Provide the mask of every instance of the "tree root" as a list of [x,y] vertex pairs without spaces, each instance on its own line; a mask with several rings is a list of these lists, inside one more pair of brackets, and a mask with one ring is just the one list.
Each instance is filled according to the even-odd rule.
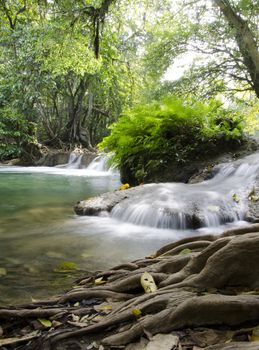
[[[90,347],[93,340],[103,345],[105,349],[120,348],[144,336],[150,339],[158,333],[173,333],[176,337],[180,329],[182,339],[178,338],[183,350],[185,349],[183,339],[188,338],[188,328],[194,332],[199,327],[208,327],[212,330],[218,327],[226,327],[230,330],[245,325],[251,326],[246,333],[247,340],[251,334],[253,327],[259,324],[259,265],[258,261],[259,251],[259,224],[224,232],[219,238],[209,235],[184,239],[161,248],[153,258],[138,260],[132,263],[119,265],[111,270],[100,272],[78,281],[79,287],[53,300],[35,303],[21,309],[0,309],[4,337],[10,337],[10,332],[15,332],[22,336],[22,329],[26,323],[32,333],[34,329],[30,322],[39,318],[46,318],[52,321],[52,330],[43,330],[38,339],[31,339],[23,349],[38,349],[54,349],[67,348],[66,344],[74,343],[76,349],[77,342],[86,344],[84,348]],[[145,294],[140,282],[141,275],[146,271],[152,275],[158,287],[155,292]],[[207,350],[230,349],[258,349],[243,341],[241,348],[234,338],[233,343],[216,345],[207,341]],[[101,279],[103,285],[96,285],[96,279]],[[59,325],[53,324],[54,320],[60,321]]]

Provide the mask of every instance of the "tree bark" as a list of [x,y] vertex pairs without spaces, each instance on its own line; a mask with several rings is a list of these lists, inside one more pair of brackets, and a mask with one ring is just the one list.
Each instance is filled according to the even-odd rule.
[[242,18],[239,14],[237,14],[231,5],[228,0],[214,0],[214,4],[221,10],[226,20],[231,28],[233,29],[236,41],[243,59],[244,65],[246,66],[250,76],[251,80],[249,83],[255,92],[257,97],[259,98],[259,53],[256,40],[255,35],[250,28],[247,21]]

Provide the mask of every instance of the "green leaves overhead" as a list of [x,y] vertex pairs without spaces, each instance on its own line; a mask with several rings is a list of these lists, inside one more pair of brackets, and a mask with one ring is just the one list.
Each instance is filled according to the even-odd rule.
[[40,62],[42,70],[50,71],[55,76],[64,76],[71,72],[78,76],[83,76],[86,74],[92,75],[97,73],[100,69],[102,61],[95,58],[94,53],[88,46],[89,38],[79,33],[69,32],[60,32],[61,28],[55,25],[47,28],[40,36],[36,49],[39,54],[36,61]]

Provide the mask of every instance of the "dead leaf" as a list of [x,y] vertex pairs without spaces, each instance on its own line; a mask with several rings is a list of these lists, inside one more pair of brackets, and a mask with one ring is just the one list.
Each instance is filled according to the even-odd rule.
[[252,336],[251,334],[250,341],[252,342],[259,341],[259,326],[256,326],[252,331]]
[[113,306],[105,303],[101,303],[103,304],[95,305],[94,306],[95,311],[100,312],[100,311],[102,312],[109,313],[113,308]]
[[148,342],[148,340],[142,337],[139,342],[130,343],[130,344],[126,346],[125,350],[142,350],[146,349],[146,346]]
[[178,337],[171,334],[156,334],[147,345],[146,348],[146,350],[159,350],[163,349],[164,350],[170,350],[175,347],[177,347],[179,343],[179,339]]
[[157,287],[153,278],[152,275],[147,272],[144,272],[141,276],[141,277],[140,281],[143,288],[145,292],[145,293],[149,293],[154,292],[157,290]]
[[85,324],[87,323],[81,322],[79,322],[67,321],[68,324],[81,328],[88,326]]
[[0,268],[0,277],[3,276],[7,275],[7,270],[4,268]]

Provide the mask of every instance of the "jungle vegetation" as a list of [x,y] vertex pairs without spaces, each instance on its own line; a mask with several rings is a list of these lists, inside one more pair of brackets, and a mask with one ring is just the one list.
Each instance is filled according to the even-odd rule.
[[[146,162],[148,167],[166,163],[169,157],[184,162],[209,144],[208,150],[217,148],[219,144],[242,142],[245,130],[252,131],[258,126],[259,69],[258,37],[257,33],[259,8],[256,0],[194,0],[163,1],[159,0],[0,0],[0,159],[4,160],[19,157],[38,159],[41,146],[71,149],[77,145],[92,151],[101,142],[101,147],[115,152],[115,159],[118,164],[126,157],[129,162],[134,162],[134,170],[139,174],[144,171],[142,161]],[[183,65],[180,77],[178,65]]]

